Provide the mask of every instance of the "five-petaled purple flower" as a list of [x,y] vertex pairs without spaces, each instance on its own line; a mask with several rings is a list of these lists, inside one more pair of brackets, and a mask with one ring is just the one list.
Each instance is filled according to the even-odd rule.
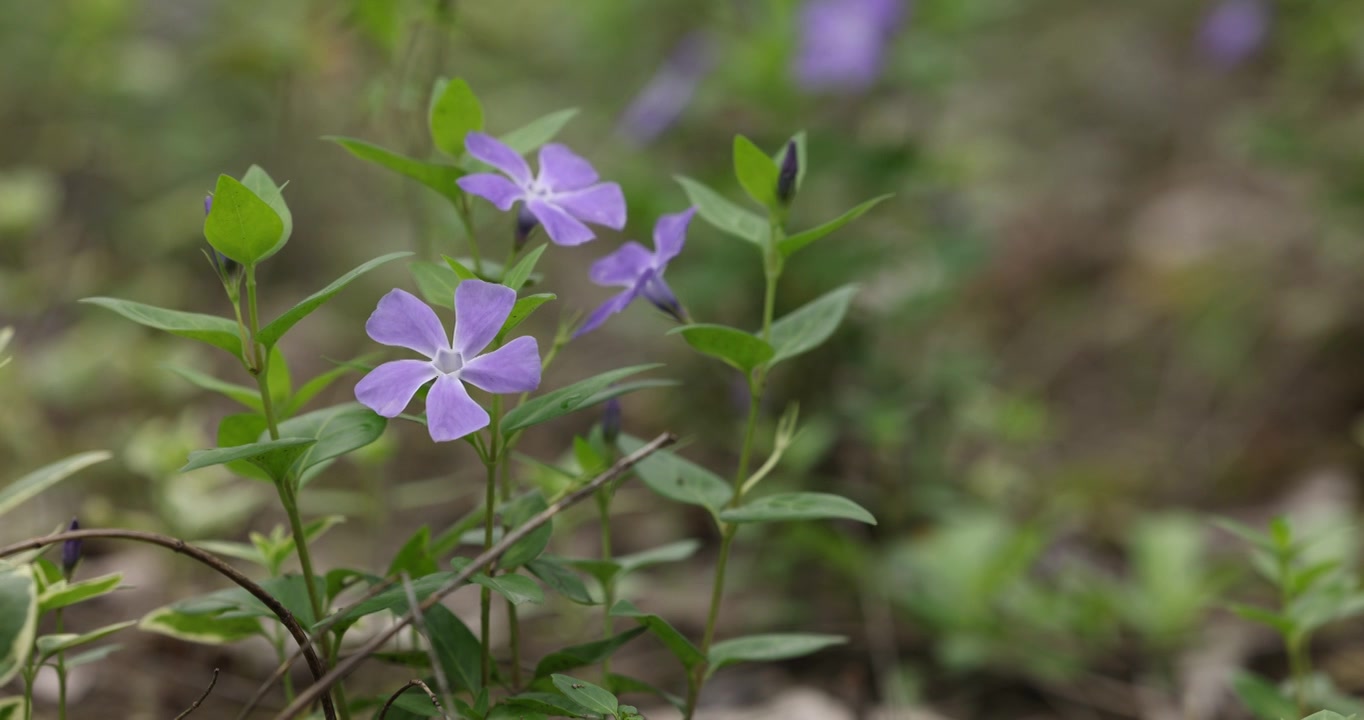
[[575,337],[596,329],[612,315],[621,311],[641,295],[660,309],[681,321],[685,321],[685,316],[678,300],[663,278],[667,264],[679,254],[684,244],[687,227],[696,210],[692,208],[683,212],[660,217],[655,226],[654,235],[655,250],[651,252],[636,241],[628,241],[617,250],[594,263],[590,269],[590,277],[595,284],[606,286],[617,286],[627,288],[595,310],[575,333]]
[[464,382],[496,395],[534,391],[540,384],[541,363],[535,338],[520,336],[492,352],[480,354],[493,340],[508,317],[516,299],[516,292],[504,286],[477,280],[465,280],[455,291],[456,320],[452,344],[434,310],[411,294],[397,288],[383,297],[367,322],[366,331],[373,340],[386,345],[409,348],[426,356],[427,360],[396,360],[379,365],[355,386],[356,399],[382,416],[393,417],[401,413],[421,387],[435,379],[426,399],[428,431],[435,442],[455,440],[486,427],[490,420],[488,413],[468,395]]
[[466,147],[471,155],[505,174],[481,173],[464,176],[456,182],[466,192],[484,198],[505,212],[518,201],[524,202],[526,208],[544,228],[552,242],[566,246],[578,245],[594,239],[595,233],[583,223],[590,223],[618,230],[625,226],[626,206],[620,185],[612,182],[598,182],[599,177],[592,165],[560,143],[545,144],[539,151],[539,174],[533,177],[525,160],[511,148],[489,135],[472,131],[466,137]]
[[793,70],[799,83],[807,91],[860,91],[870,87],[880,74],[887,47],[904,12],[905,0],[808,0],[801,11],[800,46]]

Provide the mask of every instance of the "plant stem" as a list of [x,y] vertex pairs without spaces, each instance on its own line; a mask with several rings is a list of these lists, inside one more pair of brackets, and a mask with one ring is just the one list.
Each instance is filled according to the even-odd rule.
[[[597,491],[596,500],[599,513],[601,533],[600,538],[602,559],[609,562],[613,558],[610,518],[611,491],[608,485]],[[613,634],[613,620],[610,612],[615,600],[615,577],[613,576],[603,583],[603,640],[609,640]],[[601,662],[603,680],[610,676],[610,656],[606,655]]]
[[24,716],[25,720],[32,720],[33,691],[35,670],[31,667],[31,661],[30,666],[23,671],[24,687],[24,702],[25,712]]
[[[496,513],[498,468],[503,456],[499,447],[499,434],[498,430],[501,412],[501,397],[494,394],[489,428],[488,454],[485,464],[487,471],[485,493],[484,552],[493,548]],[[492,664],[490,636],[491,628],[491,590],[485,586],[480,590],[480,622],[482,651],[481,658],[481,673],[482,685],[485,689],[490,685]],[[493,569],[489,568],[489,575],[493,575]]]
[[474,264],[474,272],[481,276],[483,273],[481,257],[472,224],[471,213],[466,195],[461,194],[460,201],[456,203],[457,213],[465,230],[469,245],[470,254]]
[[[56,668],[58,680],[58,689],[59,697],[58,714],[60,720],[66,720],[67,716],[67,671],[65,663],[65,651],[59,651],[57,655]],[[64,634],[64,624],[63,609],[59,608],[55,612],[55,618],[56,634]]]

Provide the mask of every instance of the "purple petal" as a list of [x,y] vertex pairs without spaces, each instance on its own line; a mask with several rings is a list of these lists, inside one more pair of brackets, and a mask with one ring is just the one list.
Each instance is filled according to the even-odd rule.
[[618,130],[637,144],[647,144],[656,138],[677,121],[688,105],[699,83],[711,70],[715,54],[714,43],[706,33],[697,30],[684,38],[670,54],[656,73],[623,113],[618,124]]
[[466,137],[466,148],[473,157],[503,172],[518,184],[524,187],[531,183],[531,175],[529,167],[523,158],[507,145],[487,134],[478,132],[469,132]]
[[375,341],[389,346],[404,347],[423,354],[430,358],[435,356],[438,351],[449,347],[449,340],[440,321],[432,309],[413,295],[400,289],[396,289],[383,296],[366,324],[366,332]]
[[663,278],[662,273],[652,269],[646,275],[640,286],[640,293],[656,307],[680,322],[687,322],[685,313],[675,294]]
[[529,392],[539,387],[541,372],[541,361],[536,340],[527,335],[515,339],[495,351],[479,356],[467,362],[459,373],[461,379],[485,391],[499,394]]
[[617,183],[602,183],[585,189],[553,195],[551,200],[579,220],[619,230],[624,227],[626,220],[626,206],[622,191]]
[[801,46],[795,64],[796,77],[806,90],[831,90],[858,91],[868,88],[880,74],[885,50],[903,11],[904,0],[808,0],[801,13]]
[[660,269],[679,254],[684,245],[689,224],[696,211],[694,207],[682,212],[661,216],[655,226],[654,234],[655,256],[655,266]]
[[574,338],[579,337],[599,327],[611,316],[624,310],[638,295],[640,290],[639,286],[633,286],[614,296],[591,313],[582,326],[575,331]]
[[598,174],[588,161],[561,144],[550,143],[543,146],[539,152],[539,168],[538,184],[551,192],[565,192],[583,189],[598,181]]
[[540,222],[552,242],[562,246],[576,246],[592,240],[595,236],[593,232],[567,212],[556,205],[542,200],[537,199],[528,201],[527,206]]
[[462,177],[457,180],[458,186],[466,192],[483,198],[491,203],[500,210],[505,211],[509,210],[515,201],[522,198],[525,194],[521,187],[501,175],[489,173],[479,173]]
[[1200,43],[1204,52],[1223,68],[1232,68],[1251,58],[1263,45],[1269,33],[1271,22],[1270,9],[1263,0],[1221,0],[1207,16],[1200,31]]
[[358,401],[384,417],[394,417],[403,411],[420,387],[439,375],[430,362],[410,359],[383,363],[366,375],[355,387],[355,394]]
[[456,321],[454,348],[467,362],[482,351],[493,339],[508,317],[516,299],[516,292],[508,287],[475,279],[462,282],[456,287],[455,298]]
[[488,426],[490,419],[488,413],[472,399],[459,379],[453,375],[441,375],[427,395],[427,424],[430,435],[435,442],[456,440]]
[[641,274],[648,270],[653,261],[653,254],[637,242],[628,241],[615,251],[593,263],[589,271],[589,277],[596,284],[606,286],[631,286],[637,282]]

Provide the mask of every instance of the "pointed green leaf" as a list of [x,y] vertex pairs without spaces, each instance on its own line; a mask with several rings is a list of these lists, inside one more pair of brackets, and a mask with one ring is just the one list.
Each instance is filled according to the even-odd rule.
[[655,614],[645,613],[628,601],[622,600],[613,605],[610,611],[611,616],[632,618],[655,635],[682,664],[688,671],[706,660],[704,654],[682,634],[674,628],[665,620]]
[[257,337],[267,348],[272,347],[283,337],[288,330],[328,301],[358,277],[379,266],[393,260],[411,255],[411,252],[396,252],[384,255],[364,263],[348,272],[324,288],[305,299],[261,329]]
[[532,580],[524,576],[516,574],[508,574],[489,577],[481,572],[471,577],[471,582],[485,587],[502,596],[513,605],[519,605],[527,603],[541,604],[544,600],[543,590]]
[[395,554],[384,575],[390,577],[397,577],[404,573],[411,577],[420,577],[437,572],[439,567],[436,560],[432,555],[430,547],[431,527],[422,525]]
[[80,301],[107,308],[141,325],[191,339],[197,340],[224,349],[239,359],[242,355],[242,346],[239,328],[235,322],[224,318],[210,315],[170,310],[131,301],[105,297],[91,297]]
[[769,363],[769,367],[813,349],[829,338],[840,324],[857,290],[856,286],[850,285],[835,289],[774,322],[771,328],[771,343],[776,352]]
[[586,681],[560,674],[550,676],[554,686],[569,699],[590,711],[615,716],[619,710],[619,703],[615,696],[604,689]]
[[642,693],[651,694],[663,700],[681,712],[685,711],[685,700],[681,697],[666,691],[640,679],[611,672],[605,679],[607,685],[607,689],[618,696],[627,693]]
[[237,460],[246,460],[258,466],[276,480],[282,479],[290,467],[306,450],[310,446],[316,443],[316,438],[286,437],[277,440],[264,441],[239,446],[209,449],[191,452],[185,466],[178,471],[183,473],[215,465],[228,463]]
[[374,163],[419,182],[452,201],[456,201],[462,194],[455,182],[465,173],[457,167],[413,159],[361,140],[335,136],[327,136],[322,138],[337,143],[357,158]]
[[743,662],[769,662],[806,656],[831,646],[846,643],[844,636],[820,634],[763,634],[736,638],[719,642],[712,646],[709,655],[708,675],[728,665]]
[[0,516],[27,500],[41,493],[84,468],[111,458],[112,454],[106,451],[90,451],[75,455],[32,471],[6,486],[0,489]]
[[482,688],[480,664],[481,648],[479,640],[455,614],[443,605],[437,604],[427,610],[423,618],[431,645],[435,650],[452,689],[476,693]]
[[[464,260],[442,255],[442,257],[451,270],[453,271],[459,280],[478,279],[479,275],[472,270]],[[456,282],[451,285],[453,293],[453,287],[459,283]]]
[[[716,516],[729,502],[733,494],[731,486],[723,479],[706,469],[665,450],[659,450],[637,464],[635,470],[645,485],[655,492],[674,501],[706,507]],[[623,452],[631,453],[643,446],[643,440],[622,434],[618,444]]]
[[455,291],[462,278],[448,266],[427,261],[419,260],[409,264],[409,270],[415,279],[420,295],[429,304],[453,310]]
[[546,656],[537,664],[533,677],[537,679],[567,670],[598,664],[615,653],[620,648],[647,630],[643,627],[638,627],[605,639],[574,646],[567,647]]
[[33,644],[38,618],[38,592],[32,568],[26,565],[0,572],[0,687],[8,682],[26,663]]
[[268,254],[272,255],[284,246],[290,237],[293,229],[292,216],[282,195],[282,190],[262,168],[256,165],[252,165],[243,177],[241,182],[272,209],[281,221],[282,229],[279,238]]
[[652,566],[683,561],[693,556],[700,547],[700,541],[693,539],[685,539],[639,552],[616,557],[614,560],[620,567],[621,576]]
[[505,336],[533,313],[539,307],[549,301],[556,299],[557,295],[550,293],[539,293],[518,298],[497,336],[499,344]]
[[68,657],[65,660],[66,667],[69,668],[85,664],[96,662],[105,658],[121,649],[121,645],[116,643],[85,651]]
[[273,254],[282,244],[284,225],[281,217],[274,209],[254,192],[239,181],[227,175],[220,175],[213,196],[212,208],[205,220],[204,233],[210,245],[227,257],[244,265],[253,265]]
[[22,720],[26,717],[25,700],[21,697],[11,697],[9,698],[0,698],[0,720]]
[[722,231],[748,241],[761,248],[767,241],[770,231],[768,220],[731,202],[710,188],[692,179],[681,176],[675,176],[692,204],[707,222]]
[[[399,584],[341,611],[333,616],[336,623],[351,622],[365,616],[384,611],[392,611],[398,614],[406,613],[408,608],[407,588]],[[458,571],[445,571],[413,579],[410,585],[413,593],[419,602],[429,596],[454,578]]]
[[872,514],[850,499],[835,494],[812,492],[792,492],[773,495],[746,502],[740,507],[725,510],[720,513],[720,520],[732,523],[748,523],[822,519],[847,519],[875,525],[876,521]]
[[483,131],[484,113],[482,105],[466,81],[461,78],[454,78],[447,83],[430,108],[429,124],[431,136],[437,148],[454,157],[460,157],[465,151],[465,136],[471,131]]
[[241,385],[224,381],[212,376],[181,366],[168,364],[162,366],[202,389],[221,394],[257,412],[261,412],[262,406],[258,390]]
[[505,703],[493,707],[485,720],[548,720],[549,716],[545,713],[527,709],[525,707],[512,704]]
[[120,572],[69,584],[63,581],[43,591],[39,597],[40,611],[44,613],[69,606],[114,591],[119,585],[124,577]]
[[559,558],[547,555],[542,555],[526,564],[526,569],[547,585],[574,603],[586,605],[595,604],[585,585]]
[[788,257],[807,245],[828,235],[857,219],[883,201],[893,196],[886,194],[864,202],[851,209],[834,219],[816,227],[786,237],[777,243],[777,248],[784,257]]
[[1269,626],[1282,635],[1291,635],[1297,631],[1297,624],[1293,619],[1266,609],[1254,606],[1241,604],[1233,604],[1230,609],[1243,619]]
[[292,469],[293,473],[301,477],[304,484],[310,478],[305,471],[327,461],[373,443],[382,435],[388,421],[359,403],[346,403],[301,415],[279,424],[278,428],[281,438],[303,438],[315,440],[315,444],[307,448]]
[[60,652],[76,647],[96,642],[114,633],[137,624],[137,621],[127,621],[110,625],[82,634],[56,634],[39,637],[36,642],[40,663]]
[[315,397],[338,379],[348,373],[356,370],[356,365],[363,365],[374,360],[378,356],[373,354],[358,358],[350,363],[342,364],[315,377],[303,384],[293,396],[290,401],[286,414],[290,417],[294,415]]
[[500,426],[503,433],[508,433],[551,420],[590,406],[594,397],[613,383],[640,372],[662,366],[658,364],[643,364],[609,371],[533,398],[505,415]]
[[771,359],[775,353],[773,347],[762,339],[752,334],[735,328],[712,324],[691,324],[672,329],[669,334],[680,334],[692,348],[703,354],[714,357],[743,372],[747,373]]
[[772,208],[777,206],[776,189],[779,171],[778,167],[770,157],[743,135],[735,135],[733,147],[733,161],[736,178],[750,197],[764,207]]
[[553,139],[579,111],[577,108],[568,108],[545,115],[501,136],[500,140],[519,154],[526,154]]
[[[498,567],[504,570],[512,570],[539,557],[547,546],[552,534],[553,524],[552,520],[537,528],[526,537],[514,544],[498,561]],[[546,501],[537,490],[522,495],[500,509],[505,522],[510,529],[521,526],[548,507]]]
[[548,246],[547,244],[542,244],[527,254],[506,272],[502,279],[502,284],[514,290],[519,291],[530,277],[536,265]]
[[[263,416],[255,413],[241,413],[225,416],[220,420],[216,436],[217,448],[226,448],[253,444],[266,435],[267,425]],[[260,468],[246,460],[236,460],[225,464],[227,469],[239,476],[264,481],[271,481],[270,477]]]
[[1235,670],[1232,677],[1232,686],[1236,694],[1245,705],[1259,720],[1281,720],[1298,717],[1297,705],[1273,683],[1259,676],[1244,670]]
[[[533,713],[541,713],[556,718],[562,717],[573,718],[595,717],[589,709],[559,694],[543,692],[525,692],[506,698],[503,704],[511,708],[519,710],[523,709]],[[526,720],[531,720],[529,715]]]
[[191,642],[214,645],[235,642],[262,634],[260,619],[252,617],[220,617],[213,614],[201,613],[189,614],[165,607],[153,611],[142,618],[137,625],[141,630],[160,634]]

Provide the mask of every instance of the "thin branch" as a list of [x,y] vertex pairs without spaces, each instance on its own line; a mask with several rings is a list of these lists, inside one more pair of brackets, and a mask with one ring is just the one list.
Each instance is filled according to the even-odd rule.
[[198,709],[214,688],[219,676],[219,668],[213,669],[213,676],[207,688],[191,706],[177,716],[174,720],[182,720]]
[[[443,698],[451,698],[452,694],[445,671],[432,640],[432,636],[428,630],[425,621],[424,612],[417,612],[414,616],[413,624],[420,634],[426,637],[427,641],[425,645],[429,660]],[[401,577],[409,608],[419,608],[419,603],[413,586],[408,573],[402,572]]]
[[[27,540],[0,548],[0,558],[72,540],[87,539],[120,539],[160,546],[195,560],[226,577],[261,601],[283,624],[303,650],[305,658],[315,681],[324,677],[328,670],[311,647],[309,637],[293,614],[265,589],[213,554],[175,537],[148,532],[116,529],[87,529],[59,533]],[[311,696],[316,700],[320,699],[326,720],[335,720],[336,716],[330,693],[324,691]]]
[[567,495],[504,536],[502,540],[476,557],[451,580],[431,595],[419,606],[410,610],[396,623],[383,632],[376,635],[362,647],[339,663],[323,677],[297,696],[295,700],[276,716],[274,720],[289,720],[298,716],[319,696],[352,673],[358,665],[413,622],[416,613],[424,612],[461,587],[471,576],[492,564],[514,545],[567,508],[593,495],[597,489],[625,474],[636,464],[656,451],[676,442],[677,436],[665,432],[644,446],[620,460],[606,471],[579,489]]
[[449,720],[448,715],[446,715],[438,698],[428,685],[421,680],[414,679],[409,681],[389,697],[387,701],[383,706],[377,716],[377,720],[384,720],[389,709],[404,692],[413,687],[420,687],[426,694],[441,717]]

